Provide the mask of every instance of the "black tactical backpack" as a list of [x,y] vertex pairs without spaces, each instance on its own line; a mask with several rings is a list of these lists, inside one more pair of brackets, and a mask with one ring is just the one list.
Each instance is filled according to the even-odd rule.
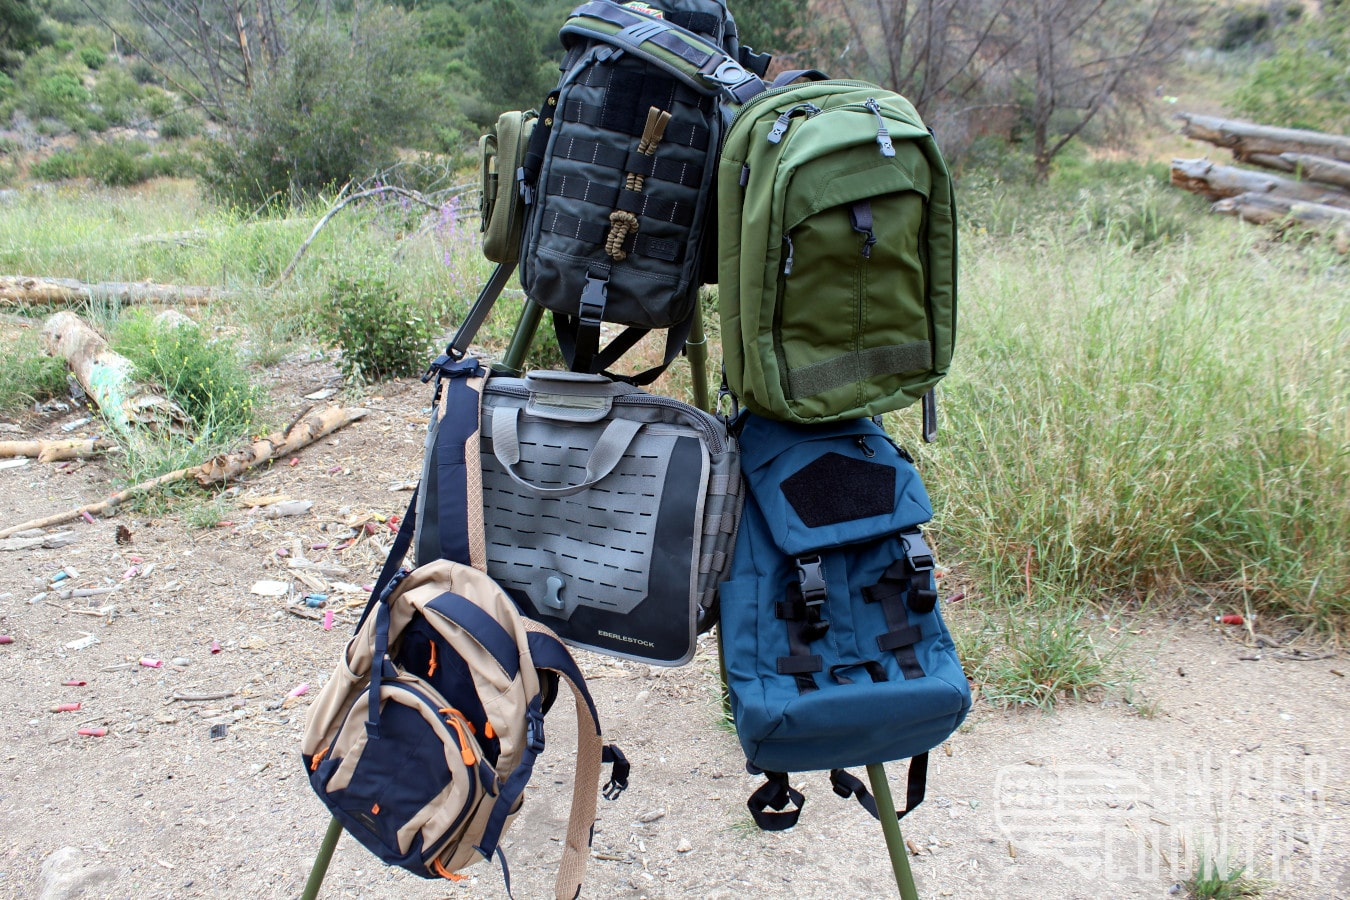
[[[611,0],[594,0],[575,8],[559,32],[566,51],[559,85],[544,102],[520,174],[526,215],[520,252],[521,282],[529,299],[552,312],[561,348],[573,371],[603,372],[651,329],[668,329],[664,364],[627,380],[649,384],[680,351],[689,332],[699,284],[715,281],[715,255],[710,227],[716,169],[724,128],[735,108],[765,87],[759,76],[769,60],[739,46],[735,24],[723,0],[659,0],[621,5]],[[628,326],[626,330],[601,350],[601,322]]]

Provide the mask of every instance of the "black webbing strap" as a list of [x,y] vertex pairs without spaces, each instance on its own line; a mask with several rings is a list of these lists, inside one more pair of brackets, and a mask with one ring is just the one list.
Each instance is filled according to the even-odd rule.
[[555,334],[564,357],[572,371],[585,371],[591,374],[603,374],[608,378],[641,387],[653,383],[682,352],[691,329],[696,309],[686,320],[668,329],[663,360],[659,365],[633,375],[624,375],[610,371],[610,367],[637,344],[651,329],[628,327],[592,356],[589,369],[581,369],[576,362],[577,338],[580,324],[578,317],[556,312],[553,315]]
[[606,263],[594,262],[588,266],[585,285],[578,300],[578,312],[575,317],[575,328],[572,333],[572,354],[566,358],[572,371],[589,373],[593,371],[594,358],[599,351],[600,329],[607,303],[607,288],[610,268]]
[[861,252],[864,258],[870,258],[871,251],[877,240],[874,230],[874,222],[872,209],[869,200],[865,198],[852,204],[849,209],[850,220],[853,231],[865,236]]
[[788,586],[785,599],[775,604],[775,616],[785,621],[790,654],[778,657],[776,664],[778,674],[793,676],[800,693],[807,693],[819,689],[813,674],[824,670],[823,657],[811,652],[809,645],[828,633],[829,623],[822,617],[822,607],[828,595],[821,560],[819,555],[795,559],[797,581]]
[[906,680],[925,676],[914,646],[923,638],[922,629],[909,623],[909,608],[906,604],[907,597],[912,603],[919,579],[927,591],[927,577],[932,567],[930,558],[927,570],[921,575],[913,571],[909,556],[904,559],[895,561],[889,566],[878,583],[863,589],[865,602],[881,604],[888,630],[877,637],[878,648],[884,652],[893,652]]
[[[451,360],[458,360],[463,358],[470,344],[489,315],[494,304],[517,267],[515,262],[497,264],[489,278],[484,284],[464,320],[455,333],[445,352],[446,356]],[[430,368],[422,379],[425,384],[433,374]]]
[[[672,21],[657,20],[633,12],[617,4],[596,0],[575,9],[569,22],[579,16],[591,16],[622,29],[619,34],[607,39],[619,46],[629,45],[636,47],[649,43],[683,60],[697,70],[702,83],[706,84],[710,92],[720,90],[741,103],[765,89],[765,85],[755,73],[741,65],[740,60],[733,60],[714,43]],[[565,24],[562,30],[565,41],[570,25]]]
[[[644,123],[625,124],[616,121],[616,117],[603,106],[583,103],[575,99],[569,99],[562,111],[563,121],[579,123],[596,128],[628,134],[633,137],[641,137]],[[696,122],[672,121],[667,127],[662,140],[667,143],[690,147],[702,151],[708,148],[712,132],[703,125]]]
[[619,209],[629,212],[638,217],[688,227],[694,219],[694,209],[687,203],[660,199],[642,191],[632,191],[625,188],[576,176],[551,175],[545,188],[546,194],[593,204],[606,210]]
[[[588,221],[551,211],[543,220],[540,226],[542,231],[565,236],[584,243],[600,246],[604,245],[610,225],[607,219]],[[625,253],[655,258],[674,263],[682,262],[684,245],[677,241],[643,235],[639,232],[628,236],[621,246]]]
[[936,386],[924,394],[921,400],[922,420],[922,440],[926,443],[935,443],[938,435],[938,416],[936,392]]
[[[881,820],[876,801],[860,779],[843,769],[830,770],[831,785],[836,794],[843,798],[853,797],[874,818]],[[928,764],[928,753],[924,752],[912,758],[909,763],[906,788],[906,806],[895,814],[897,819],[901,819],[924,801],[926,793],[926,780]]]
[[600,167],[640,175],[646,180],[660,181],[698,189],[702,184],[703,170],[701,166],[676,161],[598,142],[572,137],[564,141],[560,140],[553,150],[554,157],[576,162],[590,163]]
[[[797,824],[804,801],[804,796],[790,785],[787,773],[765,771],[766,782],[754,791],[747,801],[747,806],[754,821],[763,831],[783,831]],[[787,808],[790,802],[794,808]]]

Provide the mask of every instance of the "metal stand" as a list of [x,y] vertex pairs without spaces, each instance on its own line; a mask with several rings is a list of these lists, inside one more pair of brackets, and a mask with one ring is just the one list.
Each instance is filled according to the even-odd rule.
[[[918,900],[914,879],[908,863],[907,850],[900,829],[888,780],[882,763],[866,766],[873,796],[876,800],[886,845],[902,900]],[[544,309],[527,299],[503,359],[493,367],[511,376],[518,376],[523,372],[526,357],[536,335]],[[690,364],[694,406],[712,412],[709,401],[707,376],[708,356],[701,306],[696,305],[685,352]],[[330,822],[300,900],[316,900],[342,830],[341,824],[334,817]],[[726,696],[726,673],[719,628],[718,641],[719,672],[724,696]]]

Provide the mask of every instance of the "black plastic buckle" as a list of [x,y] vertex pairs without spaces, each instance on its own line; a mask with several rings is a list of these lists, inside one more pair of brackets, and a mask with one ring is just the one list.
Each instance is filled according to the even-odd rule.
[[609,273],[606,269],[599,277],[593,269],[588,269],[585,283],[579,303],[578,316],[583,326],[599,327],[602,321],[607,302],[607,285]]
[[429,382],[445,365],[455,360],[450,354],[452,348],[447,348],[447,353],[442,354],[434,359],[429,365],[425,372],[421,376],[421,382],[425,384]]
[[796,560],[797,577],[804,602],[809,607],[819,606],[824,602],[827,596],[827,588],[820,556],[816,555],[807,557],[801,557]]
[[900,534],[908,562],[913,571],[921,573],[933,570],[934,566],[934,558],[931,550],[927,545],[921,533],[916,531]]
[[542,715],[532,709],[527,715],[526,747],[536,755],[541,754],[545,748],[544,721]]

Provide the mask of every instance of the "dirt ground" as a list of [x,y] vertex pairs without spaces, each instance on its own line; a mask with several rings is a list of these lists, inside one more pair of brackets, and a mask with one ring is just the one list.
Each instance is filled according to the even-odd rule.
[[[57,898],[298,897],[329,819],[302,772],[298,746],[306,705],[334,666],[391,535],[375,516],[401,514],[420,463],[428,389],[414,381],[385,385],[360,399],[369,416],[241,483],[219,527],[191,528],[182,505],[160,515],[138,510],[62,527],[75,538],[67,547],[0,552],[0,633],[14,639],[0,649],[6,688],[0,695],[0,897]],[[1202,847],[1268,880],[1267,898],[1350,898],[1350,716],[1342,657],[1255,648],[1244,629],[1216,625],[1208,611],[1189,620],[1116,623],[1131,638],[1126,657],[1138,673],[1129,705],[1120,694],[1048,714],[1001,710],[979,701],[963,729],[933,755],[927,802],[902,824],[923,898],[1148,898],[1174,896]],[[835,797],[823,772],[796,778],[809,798],[798,827],[769,835],[754,830],[743,803],[753,787],[734,735],[719,725],[714,649],[707,639],[692,665],[664,670],[580,653],[608,734],[633,760],[632,787],[615,802],[602,801],[584,897],[878,899],[897,895],[880,828],[858,806]],[[570,787],[568,710],[549,717],[549,746],[505,847],[516,898],[549,897]],[[354,841],[343,837],[320,895],[333,898],[484,898],[504,896],[500,870],[480,863],[462,883],[428,882],[383,866]],[[0,527],[96,501],[114,489],[113,471],[100,461],[67,466],[32,463],[0,470]],[[337,378],[329,360],[295,358],[268,372],[282,418],[299,411]],[[0,439],[70,437],[92,427],[61,428],[89,414],[77,408],[12,420]],[[269,519],[243,501],[280,495],[314,503],[304,516]],[[291,609],[305,593],[327,593],[337,621],[326,632],[316,611]],[[289,598],[253,593],[261,581],[283,582]],[[112,587],[111,593],[75,598],[60,591]],[[967,602],[947,610],[955,628],[969,612]],[[900,764],[888,766],[897,797],[903,795]],[[339,551],[354,525],[362,539]]]

